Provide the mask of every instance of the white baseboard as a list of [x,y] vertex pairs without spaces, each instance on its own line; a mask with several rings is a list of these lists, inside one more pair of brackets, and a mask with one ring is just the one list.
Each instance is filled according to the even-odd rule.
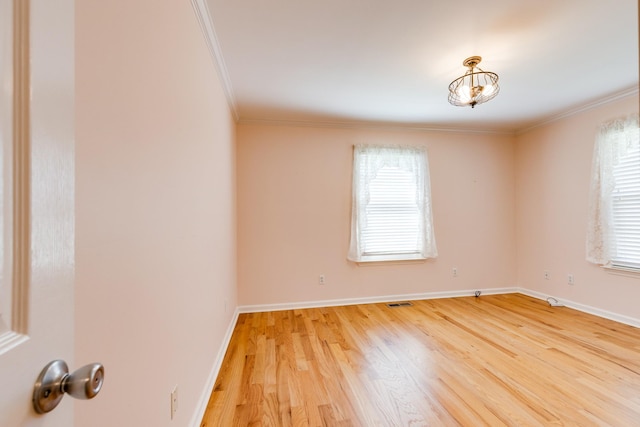
[[[476,289],[472,290],[450,291],[410,294],[391,295],[376,297],[357,298],[299,302],[277,304],[249,305],[237,307],[240,313],[247,313],[325,307],[347,305],[394,302],[392,301],[418,300],[472,296],[476,293]],[[640,319],[615,313],[568,300],[554,297],[558,302],[567,307],[636,327],[640,327]],[[508,287],[506,288],[496,288],[478,289],[484,295],[519,293],[546,301],[551,296],[535,291],[518,287]]]
[[236,308],[233,316],[227,328],[224,338],[214,362],[214,364],[210,372],[202,394],[198,403],[194,414],[189,425],[193,427],[200,427],[204,415],[210,398],[212,394],[215,383],[224,359],[224,357],[229,346],[234,329],[237,322],[240,311]]
[[[436,292],[413,294],[392,295],[377,297],[356,298],[298,302],[275,304],[253,305],[240,306],[236,308],[234,315],[229,325],[222,345],[219,351],[193,418],[190,424],[193,427],[199,427],[203,417],[225,355],[230,342],[233,331],[240,313],[247,313],[336,306],[414,300],[419,300],[473,296],[477,290],[481,291],[481,295],[489,295],[519,293],[542,300],[546,300],[551,296],[535,291],[518,287],[509,287],[505,288],[496,288]],[[597,316],[640,328],[640,319],[622,315],[560,298],[555,298],[564,306]]]
[[435,292],[412,294],[407,294],[391,295],[376,297],[354,298],[316,301],[297,302],[277,304],[251,305],[241,306],[238,308],[241,313],[248,313],[297,309],[314,308],[336,306],[392,302],[396,301],[417,300],[460,297],[467,296],[474,296],[475,292],[479,290],[485,295],[515,293],[519,291],[519,288],[514,287],[512,288],[497,288]]
[[603,318],[612,320],[635,327],[640,328],[640,319],[615,313],[605,310],[586,305],[568,300],[560,298],[523,288],[516,288],[517,292],[535,298],[543,300],[547,300],[547,298],[552,297],[559,301],[558,302],[567,307]]

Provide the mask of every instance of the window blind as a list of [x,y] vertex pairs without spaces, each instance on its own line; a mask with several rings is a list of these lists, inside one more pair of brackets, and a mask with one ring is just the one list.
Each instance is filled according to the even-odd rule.
[[640,144],[635,144],[625,155],[620,158],[613,171],[615,186],[613,193],[612,208],[613,227],[612,246],[612,264],[616,266],[635,268],[640,269]]
[[420,239],[422,235],[418,194],[415,174],[396,168],[386,166],[379,170],[376,177],[370,183],[370,198],[366,208],[367,222],[362,231],[362,247],[364,255],[371,255],[408,253],[420,253],[422,248]]

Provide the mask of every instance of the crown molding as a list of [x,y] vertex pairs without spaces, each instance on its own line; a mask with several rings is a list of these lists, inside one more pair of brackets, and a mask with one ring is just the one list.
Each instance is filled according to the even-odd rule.
[[231,112],[236,122],[240,119],[230,79],[222,53],[215,31],[209,10],[206,0],[191,0],[192,5],[197,19],[204,36],[208,48],[222,84],[223,89]]
[[605,96],[561,111],[545,117],[520,128],[513,129],[497,128],[490,128],[484,129],[467,127],[463,124],[454,127],[423,124],[376,122],[359,121],[303,120],[257,119],[238,119],[237,124],[242,125],[262,125],[300,127],[360,129],[396,131],[437,132],[512,135],[521,135],[534,129],[603,105],[631,96],[637,96],[639,92],[638,84]]
[[449,133],[464,133],[514,135],[516,131],[496,128],[494,129],[466,128],[463,124],[458,127],[452,127],[422,124],[413,124],[382,122],[356,121],[342,121],[300,120],[258,119],[240,119],[237,123],[241,125],[278,126],[301,127],[352,129],[360,129],[390,131],[438,132]]
[[537,128],[600,106],[631,96],[638,95],[640,89],[637,84],[622,90],[550,115],[518,129],[508,129],[502,128],[486,129],[468,128],[463,125],[453,127],[424,124],[409,124],[382,122],[341,121],[258,119],[240,119],[237,106],[230,79],[207,4],[206,0],[191,0],[192,5],[223,87],[224,92],[231,112],[237,124],[246,125],[265,125],[303,127],[362,129],[415,131],[424,132],[470,133],[485,134],[518,135],[523,134]]
[[610,103],[627,97],[636,95],[640,92],[640,88],[637,84],[624,89],[594,100],[581,104],[546,117],[528,126],[518,130],[516,133],[518,135],[526,133],[534,129],[560,120]]

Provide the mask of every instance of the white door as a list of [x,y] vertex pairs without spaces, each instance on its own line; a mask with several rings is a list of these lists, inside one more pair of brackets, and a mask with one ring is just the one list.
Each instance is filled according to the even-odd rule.
[[1,191],[0,288],[0,427],[42,426],[53,427],[73,427],[73,398],[65,396],[58,407],[48,414],[36,415],[31,403],[34,383],[42,368],[51,360],[64,359],[71,370],[75,370],[73,329],[74,321],[74,106],[73,74],[74,66],[74,0],[0,0],[0,132],[2,155]]

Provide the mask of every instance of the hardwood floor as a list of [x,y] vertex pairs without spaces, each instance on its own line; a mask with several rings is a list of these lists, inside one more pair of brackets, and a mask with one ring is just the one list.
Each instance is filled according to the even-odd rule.
[[551,307],[545,302],[517,294],[415,301],[411,307],[388,308],[385,303],[246,314],[240,316],[201,426],[518,426],[640,426],[640,329],[561,307]]

